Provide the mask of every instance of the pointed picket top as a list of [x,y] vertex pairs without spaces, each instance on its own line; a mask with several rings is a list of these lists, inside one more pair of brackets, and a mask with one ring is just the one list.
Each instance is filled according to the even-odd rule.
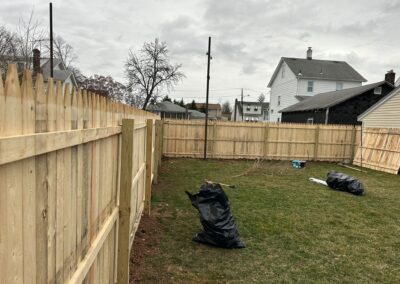
[[47,100],[47,121],[48,125],[47,127],[47,131],[52,132],[50,131],[55,131],[57,126],[57,102],[56,100],[57,98],[54,91],[54,83],[53,78],[49,77],[48,79],[47,86],[47,90],[46,94],[47,94],[46,98]]
[[16,66],[15,64],[9,64],[8,67],[5,85],[5,100],[6,106],[4,110],[4,126],[3,131],[5,136],[12,135],[22,134],[22,98],[18,76]]
[[56,99],[56,126],[57,130],[63,130],[64,128],[64,97],[62,93],[63,89],[62,85],[60,81],[57,81],[56,84],[56,89],[55,93]]
[[70,130],[71,128],[71,106],[72,100],[71,95],[70,86],[67,82],[67,84],[65,84],[64,93],[64,129],[66,130]]
[[43,74],[39,73],[36,78],[35,97],[35,109],[36,127],[35,132],[38,133],[46,132],[47,130],[47,109],[45,92],[43,78]]
[[84,113],[83,106],[83,101],[82,92],[80,88],[78,88],[77,91],[77,128],[79,129],[83,129],[83,122],[84,118],[83,117]]
[[21,88],[22,96],[22,126],[24,134],[33,133],[35,132],[35,101],[33,91],[32,76],[32,72],[29,70],[24,70]]

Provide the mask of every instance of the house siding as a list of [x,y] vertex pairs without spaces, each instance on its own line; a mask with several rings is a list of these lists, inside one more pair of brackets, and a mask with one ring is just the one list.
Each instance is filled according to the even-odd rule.
[[[339,82],[343,83],[343,89],[361,86],[363,82],[341,81],[320,80],[306,79],[298,79],[285,62],[283,62],[271,86],[270,101],[269,120],[273,122],[282,121],[282,114],[278,112],[300,101],[295,96],[312,96],[321,93],[332,91],[336,91],[336,83]],[[314,82],[313,92],[307,92],[307,86],[309,80]],[[282,65],[285,65],[285,75],[282,79]],[[278,96],[280,96],[280,104],[278,107]]]
[[[270,121],[275,122],[281,119],[281,113],[278,112],[285,108],[298,102],[296,98],[297,88],[297,79],[293,72],[290,69],[284,61],[280,67],[276,77],[271,86],[270,98],[269,117]],[[285,75],[282,79],[282,66],[285,65]],[[281,96],[280,100],[280,104],[278,107],[278,96]]]
[[[386,84],[382,86],[382,95],[374,95],[374,89],[370,90],[337,105],[330,107],[327,124],[340,124],[355,125],[361,123],[357,121],[357,117],[383,98],[391,92],[394,89]],[[326,108],[325,109],[304,111],[305,112],[293,112],[283,113],[282,122],[306,123],[308,118],[314,118],[314,123],[321,123],[325,124]]]
[[362,123],[364,127],[387,128],[400,128],[400,90],[398,90],[396,94],[374,110],[369,113],[362,119]]
[[[336,91],[336,83],[339,82],[343,83],[343,89],[344,89],[361,86],[361,82],[354,82],[336,81],[320,80],[304,79],[300,79],[299,78],[297,95],[304,96],[312,96],[321,93]],[[308,81],[313,81],[314,83],[314,88],[313,92],[309,92],[307,91]]]
[[282,113],[282,122],[291,123],[307,123],[308,118],[313,118],[313,123],[316,124],[325,124],[326,111],[325,109],[323,110],[314,110],[298,112],[294,112]]

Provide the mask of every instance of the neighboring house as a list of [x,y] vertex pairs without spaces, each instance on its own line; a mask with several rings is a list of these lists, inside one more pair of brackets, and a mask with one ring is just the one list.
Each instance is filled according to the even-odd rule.
[[146,110],[158,114],[156,115],[160,115],[161,119],[169,118],[174,119],[187,119],[189,115],[188,110],[178,105],[168,101],[161,101],[163,102],[158,102],[154,104],[150,104],[148,105]]
[[385,128],[400,128],[400,86],[399,86],[377,103],[372,106],[358,117],[358,121],[360,121],[364,127]]
[[236,100],[235,103],[234,110],[232,113],[231,120],[234,121],[238,121],[259,122],[268,121],[268,119],[269,103],[251,102],[243,102],[243,106],[240,101]]
[[[209,103],[208,106],[208,118],[211,119],[221,119],[222,113],[221,105],[219,104]],[[205,103],[196,103],[196,109],[201,112],[205,113],[206,105]],[[191,108],[191,104],[187,104],[186,106]]]
[[307,123],[330,124],[351,124],[349,125],[361,124],[357,121],[357,117],[373,105],[389,94],[394,88],[394,84],[384,81],[366,85],[342,90],[338,91],[322,93],[306,99],[300,102],[282,110],[282,122],[293,123]]
[[[53,60],[53,77],[54,81],[60,81],[64,87],[67,83],[72,87],[78,87],[76,79],[73,72],[67,69],[65,65],[61,59],[55,58]],[[42,73],[43,75],[45,86],[47,86],[47,83],[50,76],[50,58],[41,58],[40,51],[37,49],[33,49],[33,57],[27,59],[32,63],[33,78],[39,73]],[[26,66],[26,58],[18,56],[19,57],[13,57],[8,60],[8,63],[13,63],[17,64],[18,73],[22,73]]]
[[282,57],[273,74],[268,85],[271,88],[269,117],[271,122],[278,122],[282,119],[280,111],[292,105],[297,103],[305,98],[321,93],[339,90],[361,86],[363,82],[368,81],[346,62],[342,61],[320,60],[312,59],[312,48],[307,49],[307,58],[292,58]]
[[205,119],[205,113],[200,112],[196,110],[188,110],[189,115],[189,119]]

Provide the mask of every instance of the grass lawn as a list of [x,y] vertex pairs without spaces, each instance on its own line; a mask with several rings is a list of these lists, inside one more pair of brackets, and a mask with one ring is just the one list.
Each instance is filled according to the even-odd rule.
[[[306,168],[298,170],[292,168],[289,162],[277,161],[265,161],[254,167],[253,161],[231,161],[180,159],[168,159],[163,162],[158,185],[153,194],[153,217],[142,219],[146,230],[140,228],[134,244],[142,241],[142,246],[138,246],[141,256],[139,263],[130,269],[138,269],[141,283],[336,283],[400,283],[400,177],[370,170],[366,173],[343,168],[331,163],[307,163]],[[195,243],[190,240],[201,228],[197,211],[192,206],[184,191],[196,192],[204,179],[237,185],[236,189],[225,188],[238,229],[246,248],[228,250]],[[324,178],[330,168],[360,178],[366,189],[366,195],[362,197],[335,191],[308,181],[309,177]]]

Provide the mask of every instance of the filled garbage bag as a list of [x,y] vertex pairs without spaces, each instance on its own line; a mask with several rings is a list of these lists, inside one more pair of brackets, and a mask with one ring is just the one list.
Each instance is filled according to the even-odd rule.
[[364,188],[361,182],[357,179],[351,176],[341,173],[339,173],[335,171],[330,171],[327,176],[327,177],[326,181],[329,187],[336,190],[343,191],[351,193],[355,195],[363,195],[364,193]]
[[220,184],[206,183],[201,186],[199,193],[193,194],[186,191],[193,206],[198,210],[200,217],[200,221],[204,229],[193,238],[193,241],[225,248],[244,248],[245,246],[241,240],[232,215],[230,209],[230,205],[227,197]]

